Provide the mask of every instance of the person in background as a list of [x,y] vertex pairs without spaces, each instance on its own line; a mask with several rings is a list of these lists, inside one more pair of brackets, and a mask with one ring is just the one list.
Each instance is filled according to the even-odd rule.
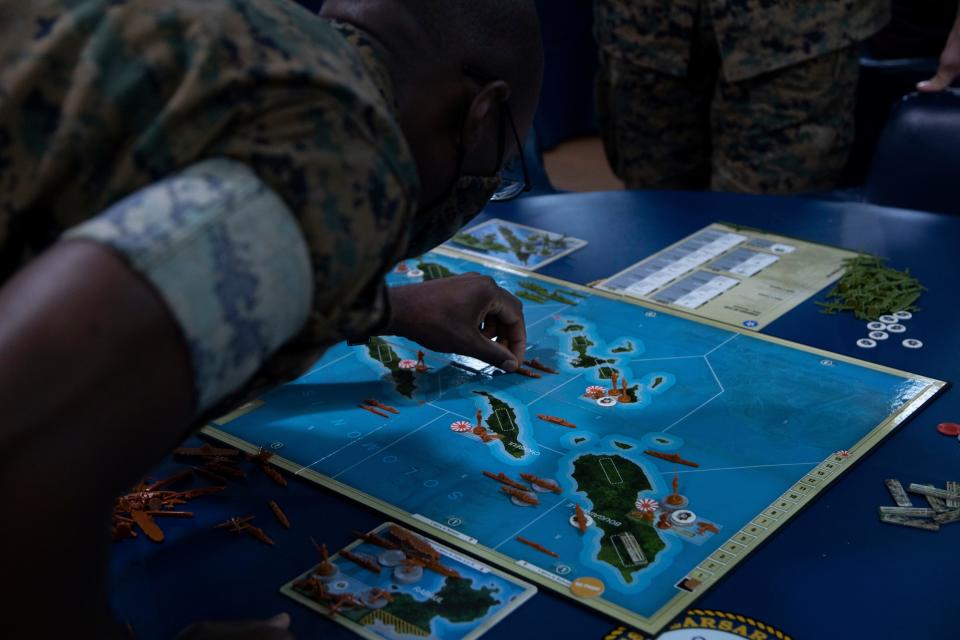
[[[858,73],[858,44],[879,31],[890,20],[890,0],[852,0],[842,1],[778,0],[759,4],[742,0],[595,0],[595,33],[601,51],[597,93],[600,126],[609,163],[628,188],[711,190],[772,194],[789,194],[835,188],[842,175],[854,137],[854,104]],[[960,15],[944,51],[937,77],[920,85],[919,90],[942,90],[960,71]]]
[[[486,277],[467,275],[387,290],[383,279],[396,263],[441,243],[484,206],[500,181],[499,173],[531,125],[539,94],[543,61],[537,14],[532,0],[327,0],[319,17],[289,0],[0,0],[0,376],[0,496],[6,508],[0,535],[4,638],[119,638],[107,604],[108,526],[113,501],[195,427],[251,394],[297,376],[334,342],[377,334],[399,334],[440,352],[460,352],[512,371],[524,355],[525,331],[521,302]],[[193,629],[184,637],[290,638],[288,617],[265,622]]]

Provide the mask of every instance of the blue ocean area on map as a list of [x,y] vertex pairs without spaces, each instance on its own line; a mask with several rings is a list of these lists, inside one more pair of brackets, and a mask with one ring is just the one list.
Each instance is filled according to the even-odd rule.
[[[441,254],[429,254],[420,260],[443,268],[432,273],[488,272],[503,287],[524,295],[529,346],[527,356],[557,373],[530,368],[539,378],[496,372],[489,376],[453,364],[447,354],[425,353],[426,372],[408,368],[419,352],[416,344],[391,336],[365,346],[334,346],[307,375],[262,397],[263,404],[220,428],[256,446],[272,446],[279,456],[423,520],[439,523],[514,561],[525,561],[561,581],[593,576],[605,584],[603,599],[644,617],[652,616],[679,592],[676,585],[786,491],[835,452],[851,448],[926,387],[926,381],[866,367],[602,296]],[[510,498],[508,485],[484,475],[485,471],[528,487],[535,506]],[[379,415],[358,406],[371,399],[397,410]],[[585,534],[575,525],[575,504],[591,519]],[[558,486],[559,493],[536,486],[519,474],[528,474]],[[679,508],[691,512],[686,523],[669,519]],[[560,556],[556,558],[518,540],[518,535]],[[409,276],[392,273],[391,284],[407,284]],[[474,433],[479,409],[482,429],[489,442]]]

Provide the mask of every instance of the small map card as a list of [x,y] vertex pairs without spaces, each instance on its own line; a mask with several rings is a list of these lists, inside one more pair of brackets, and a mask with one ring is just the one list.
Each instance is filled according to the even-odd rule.
[[453,250],[482,257],[491,260],[532,271],[569,254],[585,246],[587,241],[498,219],[491,219],[454,236],[445,246]]
[[759,330],[837,280],[844,271],[843,259],[857,256],[855,252],[720,223],[709,226],[598,284],[598,288],[621,295],[678,309],[697,316],[752,330]]
[[332,556],[326,569],[320,559],[311,569],[281,588],[283,594],[351,629],[365,638],[396,640],[413,637],[453,640],[477,638],[535,594],[535,587],[392,523],[387,522]]

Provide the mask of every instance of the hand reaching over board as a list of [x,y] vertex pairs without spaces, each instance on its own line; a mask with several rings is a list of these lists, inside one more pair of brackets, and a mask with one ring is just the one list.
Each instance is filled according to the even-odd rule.
[[513,295],[497,285],[492,278],[475,273],[468,273],[459,276],[429,281],[425,283],[391,288],[390,293],[392,315],[388,333],[408,338],[429,349],[474,357],[510,372],[514,371],[522,360],[526,345],[526,332],[522,303]]
[[936,92],[946,90],[960,74],[960,7],[958,7],[957,17],[941,56],[937,73],[932,79],[921,82],[916,86],[918,90],[924,92]]

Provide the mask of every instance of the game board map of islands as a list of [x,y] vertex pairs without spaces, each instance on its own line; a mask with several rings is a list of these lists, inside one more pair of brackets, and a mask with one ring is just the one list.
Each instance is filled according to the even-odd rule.
[[[328,562],[321,562],[281,588],[283,594],[324,615],[331,615],[331,607],[337,608],[337,598],[342,598],[333,619],[361,636],[373,639],[415,637],[445,640],[477,638],[535,594],[535,587],[438,544],[430,542],[388,521],[331,557]],[[315,591],[318,587],[325,591],[319,599]]]
[[495,218],[458,233],[444,246],[452,250],[531,271],[538,269],[587,245],[585,240],[580,239]]
[[[212,436],[248,451],[269,447],[281,467],[376,509],[392,518],[653,635],[791,518],[831,482],[939,392],[945,383],[672,312],[657,311],[600,291],[465,258],[440,249],[422,257],[417,264],[426,279],[471,271],[486,273],[511,292],[532,292],[525,305],[528,339],[526,375],[504,373],[470,359],[435,353],[420,354],[416,344],[397,338],[372,338],[365,346],[334,346],[308,374],[236,410],[207,429]],[[390,274],[391,285],[409,281],[409,272]]]

